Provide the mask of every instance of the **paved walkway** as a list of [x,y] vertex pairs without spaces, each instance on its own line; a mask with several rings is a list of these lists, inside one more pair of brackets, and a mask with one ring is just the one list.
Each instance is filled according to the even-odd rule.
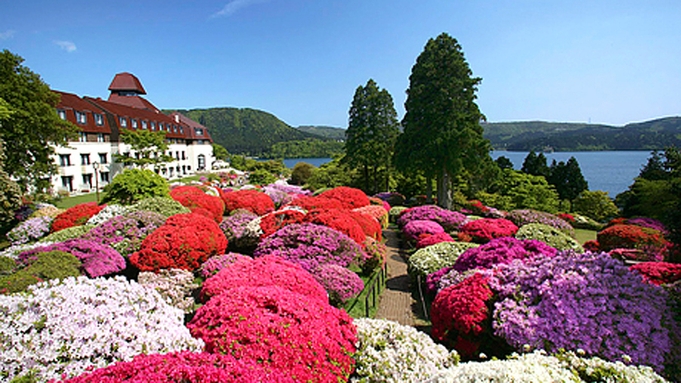
[[395,230],[389,229],[383,231],[384,236],[388,250],[387,259],[388,276],[386,282],[386,287],[381,295],[378,309],[376,314],[376,318],[392,320],[404,325],[415,326],[423,325],[423,321],[420,317],[421,308],[419,302],[413,298],[410,276],[407,273],[407,265],[401,254],[399,239]]

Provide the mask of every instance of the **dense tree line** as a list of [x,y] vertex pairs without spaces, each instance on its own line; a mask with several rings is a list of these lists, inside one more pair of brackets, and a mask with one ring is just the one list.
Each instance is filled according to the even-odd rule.
[[338,154],[342,153],[344,146],[342,142],[331,140],[311,139],[290,141],[275,143],[269,152],[263,155],[268,158],[330,158]]

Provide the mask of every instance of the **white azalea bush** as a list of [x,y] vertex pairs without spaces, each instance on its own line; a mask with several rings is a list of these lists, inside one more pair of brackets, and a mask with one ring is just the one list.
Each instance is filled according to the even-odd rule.
[[96,226],[116,216],[123,215],[131,211],[132,208],[121,205],[115,204],[111,204],[106,206],[96,214],[87,220],[86,224],[89,225]]
[[478,247],[478,244],[466,242],[441,242],[436,244],[419,249],[410,256],[408,260],[409,273],[415,276],[420,275],[424,277],[445,267],[453,265],[461,254],[469,249]]
[[167,304],[159,294],[133,281],[127,281],[122,276],[110,279],[78,277],[44,282],[30,287],[27,294],[18,294],[0,297],[0,381],[10,381],[16,377],[32,375],[38,381],[57,379],[63,374],[67,377],[77,376],[90,368],[100,368],[119,361],[128,361],[138,354],[166,353],[181,350],[202,351],[203,342],[192,337],[183,323],[184,315],[182,311]]
[[450,353],[444,346],[435,344],[428,335],[410,326],[406,326],[392,321],[377,319],[362,318],[353,320],[357,330],[358,345],[355,356],[356,364],[356,369],[350,381],[357,383],[383,382],[390,383],[398,383],[421,382],[427,377],[433,376],[443,369],[455,365],[458,361],[458,355],[455,350]]
[[150,272],[141,272],[138,277],[138,283],[144,286],[155,290],[172,306],[180,309],[186,313],[193,312],[195,303],[192,292],[200,286],[194,282],[194,275],[190,271],[179,269],[161,269],[158,273]]

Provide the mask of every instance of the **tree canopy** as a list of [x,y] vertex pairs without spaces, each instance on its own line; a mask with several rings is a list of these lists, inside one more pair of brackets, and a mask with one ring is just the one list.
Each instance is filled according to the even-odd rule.
[[137,130],[121,130],[121,141],[131,146],[131,151],[135,152],[135,155],[116,155],[116,161],[122,163],[127,166],[130,165],[142,168],[151,165],[156,168],[165,163],[173,161],[172,157],[166,154],[168,147],[165,138],[165,133],[161,131]]
[[549,170],[548,182],[555,187],[561,199],[570,201],[571,203],[578,197],[580,193],[588,189],[588,184],[581,172],[581,169],[577,161],[574,157],[570,157],[570,159],[566,162],[561,161],[557,163],[554,159]]
[[458,41],[444,32],[436,38],[429,40],[412,69],[405,107],[406,113],[402,123],[405,131],[400,135],[396,149],[396,164],[401,170],[413,169],[422,170],[427,177],[437,178],[438,203],[442,206],[449,208],[451,204],[450,186],[454,178],[465,170],[475,174],[477,169],[488,166],[493,162],[489,154],[491,147],[488,141],[483,138],[483,129],[479,123],[485,118],[475,102],[477,87],[482,79],[478,77],[472,77],[472,72],[465,59]]
[[4,160],[4,171],[17,182],[23,191],[27,191],[30,187],[41,190],[50,186],[50,176],[57,173],[57,167],[51,156],[55,152],[54,145],[65,146],[71,138],[75,138],[77,127],[67,121],[60,119],[56,111],[60,96],[52,91],[39,75],[22,65],[24,59],[4,49],[0,54],[0,98],[4,100],[3,108],[9,111],[2,120],[2,129],[0,133],[5,143],[5,151],[12,154]]
[[524,160],[521,170],[522,171],[528,174],[534,175],[538,175],[548,177],[550,172],[546,157],[543,153],[536,154],[534,151],[530,151]]

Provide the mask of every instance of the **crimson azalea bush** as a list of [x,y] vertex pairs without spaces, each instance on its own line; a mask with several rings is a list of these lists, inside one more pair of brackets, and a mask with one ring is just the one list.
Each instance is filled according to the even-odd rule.
[[61,380],[65,383],[88,383],[92,382],[111,383],[127,381],[141,383],[221,383],[225,382],[240,383],[260,382],[265,383],[292,383],[296,381],[285,372],[273,367],[268,368],[254,361],[240,359],[231,355],[213,354],[205,352],[197,353],[189,351],[182,351],[163,354],[141,354],[135,357],[130,361],[119,362],[70,379]]
[[308,212],[303,221],[307,223],[312,223],[329,227],[345,234],[359,244],[363,245],[366,235],[362,227],[347,210],[328,210],[316,209]]
[[410,208],[402,211],[397,221],[398,225],[402,227],[415,220],[427,220],[435,222],[439,224],[447,231],[457,230],[467,221],[467,217],[461,213],[448,210],[435,205],[423,205]]
[[438,234],[445,233],[444,229],[441,225],[434,221],[426,220],[411,220],[401,229],[405,237],[408,241],[417,241],[424,235],[433,235]]
[[325,226],[309,223],[288,225],[262,240],[254,252],[255,257],[265,256],[269,254],[278,256],[300,265],[307,271],[311,271],[325,264],[334,264],[346,267],[354,263],[363,264],[367,261],[367,255],[358,244],[349,237],[341,232]]
[[681,264],[670,263],[666,262],[643,262],[631,266],[630,269],[640,273],[646,282],[656,285],[671,284],[677,281],[681,280]]
[[261,218],[260,223],[260,227],[263,233],[260,238],[267,237],[283,227],[294,223],[298,224],[302,223],[306,214],[298,210],[290,209],[282,209],[266,215]]
[[194,337],[202,339],[208,352],[230,355],[243,360],[262,364],[263,368],[280,368],[296,381],[331,382],[346,381],[354,366],[352,355],[355,351],[356,331],[351,319],[345,311],[334,308],[327,303],[277,286],[255,287],[244,286],[231,289],[229,293],[215,296],[197,310],[196,314],[187,326]]
[[319,196],[323,198],[328,198],[337,200],[341,203],[343,208],[349,210],[370,205],[369,197],[360,189],[344,186],[341,186],[322,192]]
[[655,260],[659,261],[664,260],[668,253],[668,243],[660,231],[653,229],[636,225],[622,224],[617,224],[604,229],[597,234],[597,239],[601,251],[608,251],[619,248],[637,249],[642,250],[649,255],[651,260]]
[[199,209],[203,209],[209,213],[209,217],[213,218],[216,222],[221,223],[225,207],[224,203],[220,197],[209,195],[199,188],[194,186],[180,186],[170,190],[170,196],[184,206],[188,208],[193,212]]
[[204,282],[201,292],[201,297],[204,302],[215,296],[229,291],[234,288],[246,286],[254,287],[259,286],[278,286],[306,296],[313,299],[317,299],[328,303],[327,293],[322,285],[308,272],[298,265],[273,255],[267,255],[250,260],[241,260],[225,266],[215,275],[209,278]]
[[486,243],[495,238],[508,237],[513,237],[518,230],[518,228],[514,223],[509,220],[501,218],[497,219],[489,218],[483,218],[469,222],[463,225],[460,230],[460,234],[471,238],[472,241],[478,243]]
[[261,191],[250,189],[225,192],[222,197],[225,204],[225,211],[228,213],[238,209],[244,209],[252,212],[259,216],[261,216],[274,211],[274,203],[268,195]]
[[83,225],[93,216],[103,209],[105,205],[98,206],[96,202],[89,202],[76,205],[68,209],[62,213],[56,216],[52,222],[51,231],[52,233],[71,227]]
[[92,241],[80,239],[71,239],[66,241],[44,246],[37,247],[21,253],[17,259],[18,264],[28,265],[32,263],[38,253],[57,251],[61,251],[71,254],[80,260],[82,264],[81,267],[87,276],[94,278],[119,272],[126,268],[126,263],[124,258],[115,250],[112,247]]
[[432,234],[427,233],[419,235],[416,245],[417,250],[418,249],[426,247],[442,242],[456,242],[449,234],[445,232],[440,233]]
[[343,204],[339,200],[317,196],[302,196],[297,198],[290,202],[287,206],[295,206],[303,209],[308,211],[318,209],[343,209]]
[[224,234],[213,220],[204,216],[192,213],[174,215],[167,219],[166,223],[145,238],[141,245],[141,249],[130,256],[130,262],[141,271],[152,271],[156,272],[161,269],[176,268],[191,271],[197,270],[201,264],[214,255],[223,254],[227,246],[227,240]]

